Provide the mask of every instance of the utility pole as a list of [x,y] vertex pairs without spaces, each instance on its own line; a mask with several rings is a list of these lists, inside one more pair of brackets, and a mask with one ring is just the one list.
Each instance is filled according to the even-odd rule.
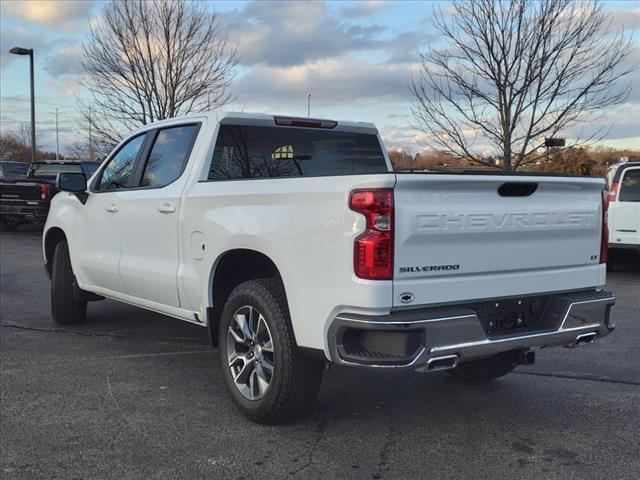
[[309,92],[308,97],[308,118],[310,118],[310,107],[311,95]]
[[57,106],[55,109],[55,118],[56,138],[56,161],[60,160],[59,159],[59,131],[58,116],[58,112],[59,110]]

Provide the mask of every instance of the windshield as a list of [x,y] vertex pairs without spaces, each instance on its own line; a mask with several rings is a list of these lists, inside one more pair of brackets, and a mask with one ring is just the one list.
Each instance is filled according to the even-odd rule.
[[35,177],[56,177],[58,173],[83,173],[81,165],[77,164],[32,164],[32,170],[30,176]]

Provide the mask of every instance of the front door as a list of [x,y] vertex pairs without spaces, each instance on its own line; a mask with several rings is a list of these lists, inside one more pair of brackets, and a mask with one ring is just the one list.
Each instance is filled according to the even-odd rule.
[[120,276],[118,267],[121,253],[121,230],[120,219],[126,193],[134,180],[136,162],[145,140],[145,134],[141,134],[123,144],[107,163],[92,186],[86,203],[79,212],[76,222],[74,235],[76,256],[74,268],[80,281],[86,284],[124,293],[124,285]]

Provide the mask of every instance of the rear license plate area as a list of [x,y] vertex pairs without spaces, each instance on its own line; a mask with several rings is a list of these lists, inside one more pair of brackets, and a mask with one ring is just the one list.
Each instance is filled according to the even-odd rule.
[[551,297],[547,296],[536,296],[483,302],[474,304],[473,307],[484,330],[488,337],[492,338],[539,330],[547,327],[540,324],[541,320]]

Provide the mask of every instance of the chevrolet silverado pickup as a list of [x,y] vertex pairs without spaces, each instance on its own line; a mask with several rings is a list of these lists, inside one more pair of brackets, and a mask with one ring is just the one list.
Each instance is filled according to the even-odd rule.
[[29,164],[25,176],[0,176],[0,222],[4,230],[15,230],[22,223],[35,223],[44,224],[48,213],[51,198],[57,193],[56,186],[57,174],[61,172],[72,172],[81,173],[88,177],[96,171],[99,164],[95,162],[55,161],[42,160]]
[[213,346],[218,346],[222,375],[234,402],[245,415],[258,422],[275,423],[297,417],[312,405],[327,364],[392,371],[413,370],[420,372],[446,370],[463,381],[482,382],[503,376],[520,364],[532,364],[537,347],[584,345],[609,334],[615,327],[609,313],[616,297],[605,289],[607,243],[606,202],[601,178],[542,175],[407,173],[394,172],[374,124],[240,113],[208,113],[156,122],[131,133],[113,152],[88,183],[82,175],[62,172],[58,177],[59,194],[53,199],[43,236],[44,263],[51,280],[52,320],[64,324],[85,321],[88,301],[110,298],[180,319],[208,329]]

